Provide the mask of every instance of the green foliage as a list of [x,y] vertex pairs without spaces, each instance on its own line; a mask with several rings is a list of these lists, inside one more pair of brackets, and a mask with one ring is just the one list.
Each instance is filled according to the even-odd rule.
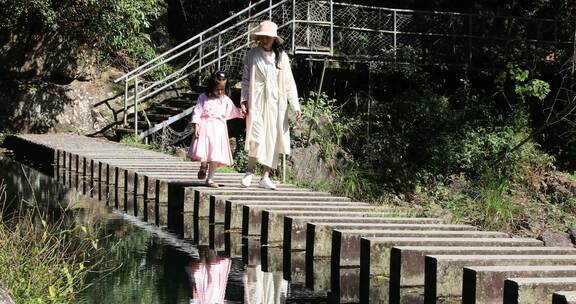
[[[40,49],[41,52],[53,52],[45,55],[51,55],[60,53],[64,55],[72,53],[79,48],[83,48],[97,51],[108,60],[131,65],[133,60],[139,61],[152,59],[156,53],[150,34],[154,29],[155,22],[166,11],[165,2],[161,0],[122,0],[102,1],[92,0],[70,1],[40,0],[23,1],[15,0],[7,0],[0,14],[0,32],[18,38],[13,41],[17,44],[28,39],[50,44],[54,40],[60,47],[52,49]],[[18,48],[14,45],[7,44],[7,48]],[[24,49],[30,47],[23,44]],[[31,48],[24,51],[31,52]]]
[[504,71],[500,72],[496,78],[495,83],[498,89],[504,91],[506,83],[509,81],[513,84],[515,93],[522,99],[531,98],[535,98],[542,102],[550,92],[550,85],[546,82],[539,79],[529,79],[530,72],[517,66],[517,65],[509,63]]
[[[37,209],[28,207],[21,204],[14,216],[13,212],[6,221],[6,215],[0,210],[0,217],[5,219],[0,225],[0,280],[10,292],[17,303],[71,303],[82,289],[86,286],[85,279],[88,273],[97,267],[104,253],[99,246],[99,230],[89,228],[77,222],[68,223],[63,219],[55,220]],[[1,189],[2,202],[7,201]]]
[[328,159],[334,159],[342,147],[344,142],[350,140],[354,135],[354,130],[357,130],[360,125],[360,119],[344,115],[341,108],[337,106],[335,99],[330,99],[326,93],[322,92],[318,93],[312,91],[300,100],[303,115],[302,120],[302,127],[305,131],[300,138],[296,138],[296,141],[305,142],[309,144],[313,142],[320,145],[323,156]]
[[233,158],[234,162],[233,167],[237,172],[245,172],[247,167],[248,161],[248,156],[246,151],[245,150],[245,142],[244,135],[240,137],[236,138],[236,142],[233,149],[232,154],[233,152]]
[[120,143],[139,148],[147,149],[155,151],[162,152],[162,148],[160,144],[155,142],[148,144],[143,143],[139,138],[134,135],[124,136],[120,141]]

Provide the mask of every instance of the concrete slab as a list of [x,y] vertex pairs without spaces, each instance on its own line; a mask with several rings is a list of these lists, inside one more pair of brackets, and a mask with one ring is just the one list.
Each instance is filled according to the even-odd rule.
[[288,201],[293,202],[297,205],[305,204],[308,202],[315,202],[319,201],[326,202],[340,203],[351,202],[350,198],[327,195],[323,196],[317,195],[309,195],[314,192],[279,191],[279,194],[273,194],[269,192],[250,193],[246,193],[226,195],[211,195],[209,199],[209,204],[200,202],[197,210],[199,211],[198,217],[205,216],[207,211],[212,223],[224,223],[227,205],[226,201],[234,202],[237,201],[257,201],[262,202],[266,201],[282,203]]
[[[358,281],[367,282],[372,277],[379,277],[383,276],[388,277],[390,274],[390,262],[391,248],[396,246],[426,246],[445,247],[449,246],[454,247],[532,247],[543,246],[543,242],[529,238],[418,238],[396,238],[375,237],[371,238],[362,238],[360,248],[360,277]],[[371,290],[369,284],[360,285],[360,299],[366,302],[370,301]],[[337,271],[332,271],[331,286],[335,293],[339,295],[340,285],[340,278]]]
[[576,291],[576,277],[570,278],[521,278],[507,279],[504,284],[504,303],[509,304],[530,304],[551,303],[553,293],[559,291]]
[[545,247],[541,246],[537,247],[462,247],[458,246],[446,247],[425,247],[408,246],[404,247],[395,247],[391,248],[390,275],[391,292],[401,287],[424,286],[424,265],[426,255],[497,255],[559,255],[572,253],[576,255],[576,249],[572,249],[563,247]]
[[[332,255],[332,259],[335,267],[350,266],[359,266],[360,260],[360,240],[363,238],[378,237],[401,238],[472,238],[491,238],[500,239],[509,237],[507,233],[488,231],[467,231],[457,230],[455,231],[445,230],[356,230],[337,229],[332,231],[331,241],[331,247],[323,246],[315,243],[313,248],[306,247],[306,249],[314,252],[314,257],[328,256]],[[335,248],[339,252],[334,252]],[[340,259],[333,259],[336,257]]]
[[[421,225],[439,225],[442,221],[441,219],[431,218],[424,218],[402,217],[388,217],[361,217],[339,216],[297,216],[282,214],[279,215],[275,213],[269,217],[280,217],[284,220],[282,224],[278,224],[276,220],[269,220],[271,224],[269,239],[269,243],[275,243],[283,239],[283,247],[293,250],[304,250],[305,248],[307,229],[308,224],[332,226],[334,230],[352,226],[360,228],[361,227],[411,227]],[[269,212],[265,211],[263,216]]]
[[553,294],[553,297],[552,304],[576,304],[576,291],[558,291]]
[[[263,244],[267,244],[269,230],[276,222],[270,223],[271,214],[288,212],[327,211],[337,212],[341,209],[356,210],[351,208],[363,208],[359,210],[363,211],[373,207],[369,204],[361,202],[339,201],[330,201],[330,198],[323,199],[318,197],[318,200],[308,199],[300,201],[258,201],[254,200],[250,201],[240,201],[226,200],[224,219],[225,226],[229,229],[242,229],[245,220],[252,224],[253,228],[249,227],[254,235],[263,235]],[[248,213],[244,215],[245,209],[249,209]],[[249,204],[253,207],[244,208]],[[281,230],[283,227],[273,227]],[[278,221],[280,224],[284,221]]]
[[429,255],[425,257],[425,304],[437,303],[437,298],[459,297],[462,296],[463,272],[463,267],[468,266],[529,265],[572,265],[576,264],[576,255]]
[[199,205],[200,215],[203,216],[206,214],[206,206],[209,206],[208,213],[214,222],[224,222],[224,215],[226,212],[226,201],[247,200],[251,200],[286,201],[301,201],[307,198],[313,201],[317,201],[321,200],[342,202],[351,200],[349,198],[333,196],[328,193],[318,193],[311,191],[297,191],[293,190],[289,191],[274,191],[275,193],[261,189],[263,190],[251,190],[237,191],[234,193],[208,195],[201,193],[196,197]]
[[503,299],[504,281],[508,278],[513,278],[520,277],[525,278],[548,277],[576,277],[576,265],[563,265],[561,266],[482,266],[464,267],[463,275],[462,298],[462,304],[499,304],[503,303]]
[[361,205],[357,205],[353,202],[344,202],[348,205],[340,206],[333,206],[323,205],[322,202],[313,202],[308,206],[292,206],[290,202],[286,202],[282,205],[276,205],[272,204],[266,205],[250,205],[249,202],[237,202],[243,205],[243,210],[242,231],[244,236],[253,235],[260,235],[262,230],[262,211],[267,210],[271,211],[275,210],[282,211],[325,211],[345,213],[352,212],[364,212],[366,213],[382,211],[381,212],[389,211],[389,209],[385,209],[369,206]]

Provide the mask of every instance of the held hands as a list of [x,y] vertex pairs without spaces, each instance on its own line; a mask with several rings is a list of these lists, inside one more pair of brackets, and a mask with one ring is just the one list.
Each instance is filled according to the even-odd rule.
[[246,106],[246,101],[241,101],[240,105],[241,109],[241,113],[244,117],[248,114],[248,110]]

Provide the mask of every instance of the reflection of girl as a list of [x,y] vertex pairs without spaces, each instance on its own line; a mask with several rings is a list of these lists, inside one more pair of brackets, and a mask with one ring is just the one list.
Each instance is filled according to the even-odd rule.
[[200,250],[200,260],[196,260],[191,262],[186,266],[186,270],[190,279],[192,288],[192,297],[189,303],[200,304],[220,304],[224,303],[225,292],[232,261],[228,258],[216,256],[212,250]]

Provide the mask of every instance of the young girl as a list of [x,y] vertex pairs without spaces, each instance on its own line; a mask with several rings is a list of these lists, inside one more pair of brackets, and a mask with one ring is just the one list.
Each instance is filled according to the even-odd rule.
[[211,76],[208,82],[207,91],[199,96],[193,114],[191,123],[194,125],[194,137],[187,155],[194,161],[201,161],[201,167],[198,173],[198,178],[202,179],[206,177],[206,171],[208,168],[208,173],[205,185],[218,188],[218,184],[214,183],[213,178],[216,168],[222,165],[230,165],[233,163],[228,134],[226,121],[235,118],[243,118],[241,110],[234,105],[232,101],[227,95],[229,90],[226,76],[224,72],[218,71]]

